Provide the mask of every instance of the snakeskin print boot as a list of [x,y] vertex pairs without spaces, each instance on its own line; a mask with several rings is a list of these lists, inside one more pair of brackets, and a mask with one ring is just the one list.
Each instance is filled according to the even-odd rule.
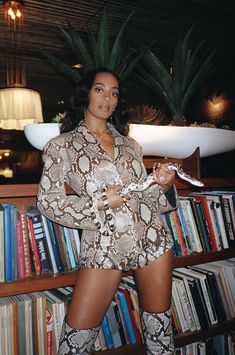
[[174,346],[172,333],[171,312],[170,310],[162,313],[149,313],[145,311],[141,310],[141,319],[143,331],[145,342],[145,349],[147,355],[172,354],[174,353]]
[[100,326],[94,328],[86,329],[76,329],[72,328],[64,321],[62,329],[61,334],[59,349],[57,355],[86,355],[90,354],[93,345],[100,330]]

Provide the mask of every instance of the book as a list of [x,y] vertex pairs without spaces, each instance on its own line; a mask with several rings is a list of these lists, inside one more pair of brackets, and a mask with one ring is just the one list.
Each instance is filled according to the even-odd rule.
[[203,210],[201,202],[194,199],[195,211],[197,214],[198,218],[198,222],[200,226],[201,232],[201,239],[203,240],[204,250],[209,252],[210,250],[211,252],[211,246],[210,242],[208,226],[206,222],[205,216]]
[[165,212],[162,216],[165,221],[171,235],[174,243],[173,251],[175,256],[181,256],[182,254],[181,246],[180,246],[178,238],[176,231],[173,227],[172,220],[170,212]]
[[34,231],[32,218],[30,217],[28,217],[29,234],[30,240],[30,244],[32,252],[33,261],[34,265],[35,272],[38,276],[41,272],[41,266],[39,253],[37,244]]
[[52,222],[55,235],[55,236],[60,253],[61,259],[61,263],[62,261],[64,271],[68,271],[71,270],[71,264],[69,258],[67,247],[67,246],[64,235],[63,226],[58,224],[53,221],[54,222]]
[[109,324],[109,320],[107,314],[105,314],[102,319],[101,324],[105,340],[106,345],[108,350],[112,349],[114,348],[114,344],[110,328]]
[[120,333],[120,329],[119,318],[117,317],[117,313],[115,310],[116,307],[117,309],[117,305],[115,301],[112,301],[107,311],[107,315],[111,332],[114,345],[114,348],[117,348],[123,345],[122,339]]
[[222,243],[222,245],[224,249],[229,247],[228,239],[225,226],[223,213],[222,210],[221,201],[219,195],[213,195],[207,192],[203,193],[205,194],[208,201],[209,202],[211,202],[211,206],[213,206],[217,220],[217,222],[218,228],[220,232],[220,236]]
[[199,264],[201,265],[197,265],[197,269],[206,274],[212,295],[218,318],[219,321],[225,321],[227,318],[223,302],[222,296],[220,292],[218,284],[216,279],[215,272],[211,270],[210,266],[208,270],[207,265],[208,264]]
[[233,191],[213,191],[213,193],[215,193],[221,196],[222,205],[224,213],[224,217],[226,221],[226,224],[228,236],[229,245],[233,247],[235,246],[235,192]]
[[0,282],[4,282],[5,280],[5,248],[4,243],[5,245],[4,238],[4,208],[2,204],[0,202]]
[[11,258],[12,260],[11,251],[12,253],[11,246],[11,205],[9,204],[4,204],[6,203],[2,204],[4,211],[4,253],[5,267],[4,265],[5,273],[5,281],[12,281],[12,275]]
[[27,217],[26,211],[25,209],[21,209],[17,212],[19,213],[19,217],[21,224],[23,240],[24,259],[25,267],[25,277],[30,277],[32,276],[31,259],[30,245],[29,238],[29,233]]
[[209,317],[210,323],[213,324],[217,324],[218,322],[217,316],[214,311],[214,306],[213,308],[212,300],[209,295],[207,282],[206,279],[206,275],[195,270],[191,267],[189,268],[180,268],[178,269],[179,271],[184,273],[195,278],[199,280],[201,286],[202,294],[203,292],[203,297],[205,301],[206,307]]
[[47,218],[43,215],[41,215],[42,222],[42,226],[44,230],[46,239],[47,247],[49,258],[49,263],[54,274],[58,273],[58,268],[56,262],[54,251],[52,244],[51,236],[49,230],[48,225],[47,221],[48,222]]
[[196,308],[201,327],[203,329],[211,325],[211,323],[208,311],[206,302],[204,296],[200,280],[192,274],[191,270],[183,267],[181,268],[177,268],[177,270],[186,276],[189,282],[189,285],[191,292]]
[[186,225],[188,230],[188,243],[190,247],[191,252],[199,252],[203,251],[203,250],[197,227],[192,208],[190,200],[188,198],[180,196],[179,198],[180,202],[180,206],[181,206]]
[[63,225],[63,230],[64,234],[67,247],[69,258],[71,266],[71,269],[75,269],[76,268],[76,264],[73,251],[72,245],[69,232],[69,228],[64,226]]
[[54,228],[54,224],[53,223],[50,219],[46,218],[46,220],[50,237],[51,241],[52,249],[53,247],[53,252],[56,264],[58,271],[59,272],[60,272],[64,271],[63,264],[62,262],[59,248],[55,234]]
[[187,319],[190,331],[200,330],[200,324],[197,315],[194,303],[192,297],[191,292],[188,285],[187,279],[183,277],[183,275],[174,270],[173,273],[173,277],[176,283],[176,285],[180,298],[182,305],[183,310]]
[[185,332],[189,330],[189,324],[187,320],[186,316],[184,312],[181,300],[179,293],[179,291],[177,287],[177,283],[175,279],[173,277],[172,282],[172,297],[174,304],[175,309],[177,316],[178,321],[179,319],[180,330],[181,332]]
[[[178,238],[182,253],[182,256],[189,255],[187,238],[188,236],[188,232],[185,238],[181,222],[179,215],[178,208],[177,210],[173,210],[169,213],[172,215],[172,222],[176,231],[177,238]],[[183,217],[183,213],[181,217],[182,219]],[[182,210],[181,211],[182,213]]]
[[191,194],[196,200],[201,202],[201,206],[203,211],[204,216],[207,226],[209,235],[211,250],[213,251],[217,251],[221,250],[221,245],[220,241],[216,236],[213,225],[212,220],[211,214],[209,208],[207,201],[206,196],[202,194],[192,193]]
[[47,291],[43,291],[44,296],[45,295],[47,307],[53,315],[53,327],[55,338],[55,343],[56,351],[58,351],[59,345],[60,336],[63,323],[65,316],[66,311],[66,307],[65,303],[62,298],[59,297],[54,293],[49,290]]
[[31,216],[33,224],[34,232],[35,237],[37,245],[40,258],[41,270],[42,274],[43,273],[49,272],[50,268],[48,251],[47,250],[46,239],[42,223],[41,215],[42,214],[38,213],[36,214]]
[[120,283],[118,290],[123,293],[125,297],[128,310],[130,317],[131,323],[135,338],[135,343],[141,343],[142,341],[139,322],[135,316],[135,312],[136,310],[132,301],[133,299],[133,294],[131,297],[132,291],[126,284]]

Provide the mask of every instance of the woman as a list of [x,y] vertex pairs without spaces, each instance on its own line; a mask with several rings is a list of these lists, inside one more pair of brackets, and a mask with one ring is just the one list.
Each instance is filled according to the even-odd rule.
[[[118,288],[123,270],[133,270],[141,307],[141,316],[147,354],[173,354],[173,348],[170,307],[172,262],[172,240],[161,218],[161,213],[175,207],[174,172],[164,164],[154,172],[156,184],[141,192],[131,192],[126,196],[121,193],[122,186],[134,181],[138,182],[141,178],[146,178],[146,171],[143,164],[141,147],[136,142],[125,134],[127,120],[122,91],[119,80],[112,71],[102,68],[89,71],[81,81],[74,96],[71,115],[62,124],[60,135],[50,141],[45,148],[43,158],[45,163],[38,194],[38,207],[41,213],[56,222],[69,227],[82,229],[80,265],[79,273],[62,332],[60,346],[58,354],[89,354],[99,331],[101,321]],[[66,196],[64,184],[66,182],[78,195]],[[170,205],[169,200],[174,200]]]

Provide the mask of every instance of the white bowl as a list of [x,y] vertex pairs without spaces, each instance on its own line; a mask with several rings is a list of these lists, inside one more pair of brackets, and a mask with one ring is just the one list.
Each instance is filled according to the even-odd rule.
[[191,155],[198,146],[200,149],[200,157],[205,157],[223,153],[235,149],[235,131],[214,128],[200,127],[163,126],[135,124],[130,124],[130,128],[129,135],[138,141],[143,148],[144,155],[149,155],[174,158],[179,159],[183,159]]
[[[177,159],[183,159],[191,155],[198,146],[200,149],[200,158],[223,153],[235,149],[235,131],[214,128],[198,127],[159,126],[152,125],[130,124],[130,128],[129,135],[139,142],[143,149],[144,155],[149,155],[176,158]],[[39,123],[26,125],[24,128],[25,135],[31,145],[40,150],[42,150],[48,141],[59,134],[59,123]]]
[[60,129],[59,131],[60,124],[58,123],[38,123],[34,124],[29,124],[24,127],[24,133],[30,144],[34,147],[42,151],[44,147],[47,142],[52,138],[60,134]]

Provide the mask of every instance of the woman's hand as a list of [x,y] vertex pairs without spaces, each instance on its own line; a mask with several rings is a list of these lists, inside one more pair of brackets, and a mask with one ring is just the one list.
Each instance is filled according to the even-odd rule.
[[[120,207],[127,201],[124,196],[123,196],[118,192],[121,190],[122,186],[120,185],[113,185],[112,187],[108,188],[106,192],[108,201],[110,208],[116,208]],[[98,203],[98,210],[104,210],[104,204],[102,200],[101,199]]]
[[166,193],[171,187],[174,183],[175,179],[175,171],[172,170],[168,168],[168,164],[167,163],[163,164],[159,163],[157,167],[153,172],[157,184],[161,186],[164,193]]

